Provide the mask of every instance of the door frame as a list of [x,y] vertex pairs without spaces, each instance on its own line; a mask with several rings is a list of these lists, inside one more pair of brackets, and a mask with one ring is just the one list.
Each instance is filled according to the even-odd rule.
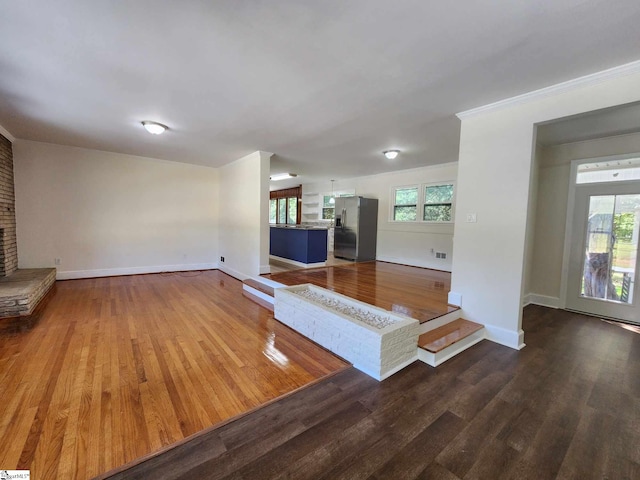
[[[573,234],[573,225],[575,210],[576,188],[577,188],[576,179],[578,167],[583,164],[602,162],[610,162],[635,158],[640,158],[640,152],[624,154],[579,159],[571,161],[570,180],[568,192],[563,254],[559,304],[558,307],[566,310],[568,290],[568,280],[570,256],[572,243],[575,239],[572,238]],[[620,182],[610,182],[615,184]]]

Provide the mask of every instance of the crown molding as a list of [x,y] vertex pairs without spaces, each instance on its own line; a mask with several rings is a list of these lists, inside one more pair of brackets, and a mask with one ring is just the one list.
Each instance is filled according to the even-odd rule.
[[1,125],[0,126],[0,133],[12,143],[14,143],[16,139],[12,134]]
[[629,75],[640,73],[640,60],[636,61],[591,74],[580,77],[509,98],[458,113],[455,115],[461,120],[469,118],[485,113],[491,112],[556,95],[580,87],[594,85],[614,78],[618,78]]

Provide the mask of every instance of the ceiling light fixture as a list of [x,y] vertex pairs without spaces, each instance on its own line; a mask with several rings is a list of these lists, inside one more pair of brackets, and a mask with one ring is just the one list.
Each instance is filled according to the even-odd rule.
[[142,121],[141,123],[148,132],[155,135],[159,135],[166,131],[168,128],[167,126],[156,122],[148,121]]
[[331,204],[335,204],[334,189],[334,181],[332,178],[331,183],[331,196],[329,202]]
[[387,159],[392,160],[396,158],[400,152],[399,150],[386,150],[388,151],[383,151],[383,153]]
[[275,174],[271,176],[270,175],[270,180],[273,181],[278,181],[297,177],[297,174],[291,173],[283,173],[279,174]]

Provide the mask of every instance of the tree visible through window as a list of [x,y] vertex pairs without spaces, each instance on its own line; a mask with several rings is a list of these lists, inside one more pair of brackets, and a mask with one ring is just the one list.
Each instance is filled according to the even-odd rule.
[[416,221],[417,217],[418,191],[418,187],[405,187],[395,189],[394,200],[394,210],[393,217],[394,221]]
[[452,221],[452,212],[453,194],[454,188],[453,184],[444,184],[442,185],[430,185],[425,187],[425,198],[423,216],[423,221],[438,222],[448,222]]

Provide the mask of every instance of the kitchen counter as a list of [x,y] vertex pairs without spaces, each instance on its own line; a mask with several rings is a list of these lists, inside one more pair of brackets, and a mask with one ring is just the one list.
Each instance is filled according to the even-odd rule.
[[315,225],[307,225],[299,224],[295,225],[289,224],[271,224],[270,227],[273,228],[289,229],[304,230],[328,230],[329,227],[325,226]]
[[318,266],[322,266],[326,265],[327,253],[327,227],[302,225],[292,226],[284,226],[272,225],[270,229],[270,256],[277,260],[305,267]]

